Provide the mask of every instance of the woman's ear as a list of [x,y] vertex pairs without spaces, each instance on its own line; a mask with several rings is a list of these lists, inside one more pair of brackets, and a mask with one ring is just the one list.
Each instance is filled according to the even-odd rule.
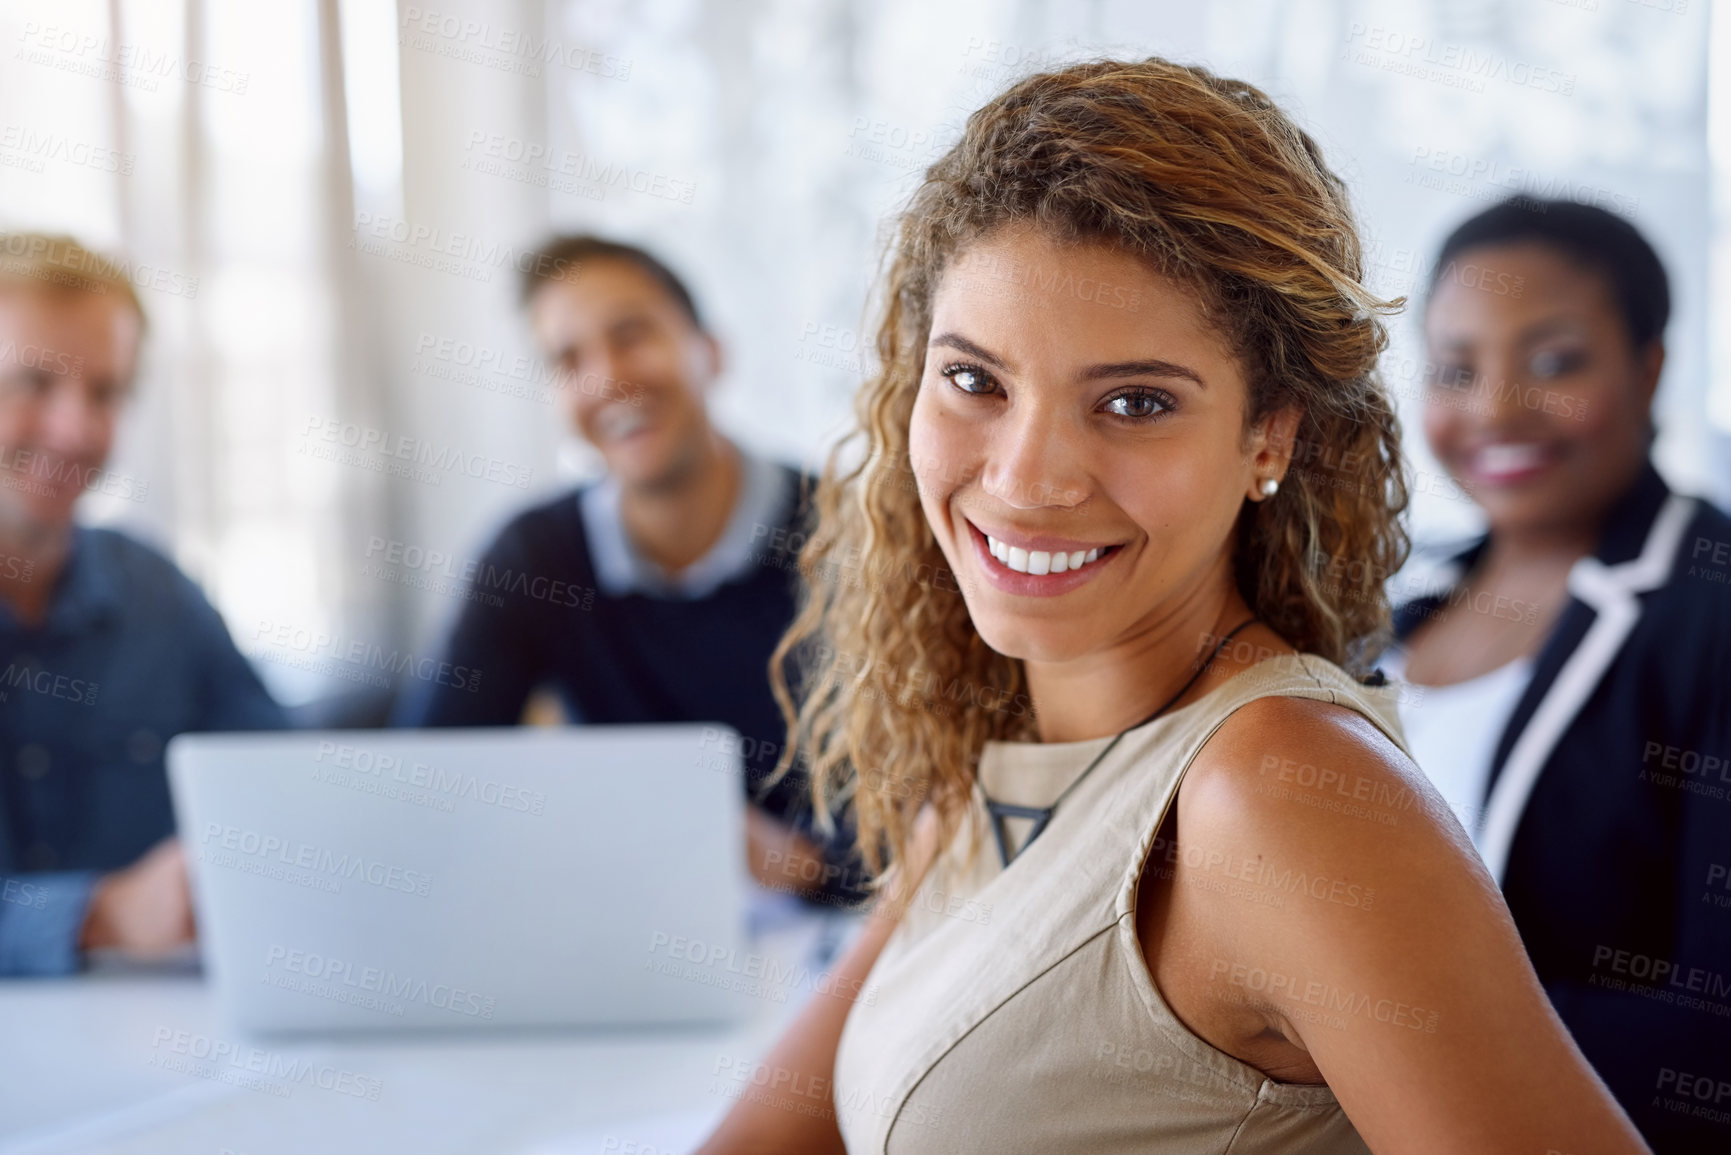
[[1259,422],[1252,435],[1249,456],[1250,472],[1246,492],[1251,501],[1262,501],[1272,497],[1287,474],[1296,445],[1296,434],[1303,412],[1302,407],[1290,405],[1269,414]]
[[708,378],[712,381],[720,377],[724,372],[726,365],[725,351],[719,340],[708,332],[704,332],[702,338],[705,344],[708,361]]
[[1658,385],[1664,364],[1666,353],[1663,341],[1656,338],[1637,356],[1638,377],[1637,382],[1644,405],[1650,410]]

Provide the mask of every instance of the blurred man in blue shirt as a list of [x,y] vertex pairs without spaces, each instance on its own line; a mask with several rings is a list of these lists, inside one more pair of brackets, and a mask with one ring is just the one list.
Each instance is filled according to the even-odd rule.
[[276,728],[286,721],[199,590],[160,554],[117,532],[76,525],[73,510],[80,493],[96,487],[143,499],[143,486],[104,469],[136,367],[145,315],[124,272],[67,237],[0,235],[0,975],[59,975],[79,969],[87,949],[105,948],[145,958],[171,951],[195,937],[185,865],[177,843],[163,757],[167,739],[183,731]]

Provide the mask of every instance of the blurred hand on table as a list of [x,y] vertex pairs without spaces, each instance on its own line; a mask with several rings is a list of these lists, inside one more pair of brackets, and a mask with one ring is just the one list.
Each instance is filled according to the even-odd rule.
[[819,893],[827,878],[826,865],[818,848],[800,833],[778,821],[756,806],[748,806],[747,811],[747,849],[750,871],[756,881],[768,888],[802,895]]
[[184,851],[176,838],[163,840],[130,867],[102,876],[94,889],[80,939],[80,948],[117,950],[143,959],[166,957],[197,938]]

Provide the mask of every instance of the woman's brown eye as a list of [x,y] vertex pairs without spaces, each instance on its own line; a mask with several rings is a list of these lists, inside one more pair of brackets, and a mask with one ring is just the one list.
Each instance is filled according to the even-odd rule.
[[972,393],[985,391],[989,385],[989,379],[977,369],[966,365],[949,366],[941,373],[962,391]]
[[1577,370],[1584,361],[1583,355],[1576,351],[1546,351],[1534,355],[1530,362],[1530,371],[1536,376],[1543,378],[1555,377]]
[[1434,368],[1429,383],[1436,387],[1456,389],[1469,387],[1474,379],[1471,368],[1457,364],[1443,364]]
[[1171,408],[1171,403],[1160,393],[1147,390],[1133,390],[1117,395],[1107,401],[1108,411],[1118,416],[1134,419],[1143,419],[1155,417]]

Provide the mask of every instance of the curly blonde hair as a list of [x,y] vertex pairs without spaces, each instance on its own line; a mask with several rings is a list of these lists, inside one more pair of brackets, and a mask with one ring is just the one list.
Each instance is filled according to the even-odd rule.
[[[1360,673],[1386,637],[1390,611],[1380,583],[1404,561],[1409,544],[1398,518],[1407,501],[1396,416],[1374,370],[1388,337],[1380,317],[1403,303],[1381,301],[1363,288],[1361,247],[1343,184],[1325,165],[1317,145],[1258,89],[1201,69],[1154,59],[1082,64],[1024,79],[970,117],[959,143],[931,166],[902,216],[889,260],[876,346],[881,367],[856,397],[859,428],[832,451],[815,492],[818,524],[797,558],[808,587],[799,613],[771,659],[771,685],[790,730],[776,773],[804,764],[821,821],[851,805],[863,861],[874,875],[902,857],[921,804],[932,802],[950,835],[969,805],[974,769],[985,741],[1036,739],[1022,661],[993,651],[979,636],[922,510],[907,454],[910,416],[920,384],[937,280],[967,245],[1006,225],[1032,225],[1064,243],[1108,245],[1191,289],[1241,362],[1250,391],[1244,430],[1288,405],[1302,410],[1294,459],[1277,497],[1242,509],[1233,546],[1235,581],[1253,612],[1294,646]],[[800,671],[797,708],[784,671],[790,660]],[[863,436],[864,458],[844,471],[842,459]]]

